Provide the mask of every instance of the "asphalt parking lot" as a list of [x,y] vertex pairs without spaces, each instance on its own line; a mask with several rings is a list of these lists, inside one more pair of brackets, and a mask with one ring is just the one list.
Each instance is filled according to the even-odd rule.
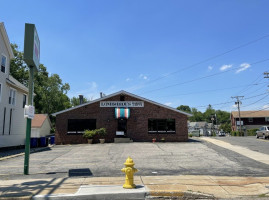
[[30,160],[30,175],[24,176],[23,171],[24,156],[17,157],[0,161],[0,179],[41,178],[75,177],[80,176],[107,177],[113,177],[124,176],[120,169],[124,167],[124,163],[128,156],[132,157],[135,163],[135,167],[140,170],[135,175],[151,176],[158,175],[203,175],[226,176],[269,176],[269,166],[258,162],[231,151],[198,139],[192,139],[188,142],[180,143],[112,143],[100,144],[60,145],[49,148],[41,152],[31,153]]
[[229,137],[214,137],[217,139],[227,142],[231,143],[233,145],[237,145],[249,148],[251,150],[267,154],[269,155],[269,139],[260,139],[262,138],[257,139],[256,136],[238,137],[231,137],[227,136]]

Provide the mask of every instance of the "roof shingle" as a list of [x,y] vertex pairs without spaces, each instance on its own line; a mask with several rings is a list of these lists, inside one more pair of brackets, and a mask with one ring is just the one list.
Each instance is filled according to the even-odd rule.
[[[252,118],[265,117],[269,117],[269,110],[264,110],[260,111],[240,111],[240,117],[243,118]],[[233,111],[232,114],[234,118],[239,118],[239,116],[238,111]]]
[[34,118],[32,121],[31,127],[34,128],[38,128],[42,127],[42,126],[48,115],[46,114],[36,114],[35,113]]

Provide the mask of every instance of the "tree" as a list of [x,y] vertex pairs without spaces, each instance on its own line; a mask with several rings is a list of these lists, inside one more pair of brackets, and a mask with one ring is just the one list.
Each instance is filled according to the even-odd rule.
[[213,118],[211,117],[215,115],[215,111],[210,104],[209,105],[203,115],[204,116],[204,120],[208,122],[209,123],[213,122],[212,121],[211,118]]
[[183,111],[184,112],[191,113],[191,108],[189,106],[185,105],[180,105],[181,106],[177,107],[177,110]]
[[230,117],[230,113],[225,111],[217,110],[216,112],[218,124],[228,123],[229,124],[231,122]]
[[[71,107],[70,99],[68,98],[67,93],[70,89],[69,83],[63,83],[59,75],[55,74],[49,75],[46,67],[42,64],[40,64],[37,71],[35,71],[34,78],[34,94],[35,92],[34,100],[34,104],[36,113],[48,113],[49,115],[55,112],[66,109]],[[10,71],[11,75],[19,81],[26,86],[28,86],[29,76],[29,71],[27,66],[23,60],[23,53],[18,50],[18,46],[15,44],[11,44],[12,48],[15,58],[11,62],[11,67]]]
[[58,74],[52,74],[52,75],[46,78],[47,82],[43,82],[43,81],[36,86],[38,88],[39,94],[38,92],[39,98],[40,96],[39,101],[37,105],[39,105],[37,109],[42,113],[46,113],[51,114],[58,111],[66,109],[71,107],[70,101],[67,95],[66,95],[70,88],[69,84],[65,83],[64,85]]
[[220,129],[221,129],[226,133],[231,133],[232,128],[231,130],[231,124],[229,123],[225,123],[220,125]]
[[10,65],[10,73],[14,78],[27,87],[28,86],[29,76],[29,71],[27,66],[23,60],[23,53],[18,50],[18,45],[16,44],[11,44],[11,49],[12,47],[13,53],[15,58],[11,60]]
[[[74,107],[80,105],[80,101],[79,97],[72,97],[70,101],[72,107]],[[83,97],[83,103],[84,103],[88,102],[87,98]]]
[[203,114],[204,113],[202,113],[195,108],[192,108],[191,113],[194,115],[188,119],[192,122],[195,122],[204,121]]

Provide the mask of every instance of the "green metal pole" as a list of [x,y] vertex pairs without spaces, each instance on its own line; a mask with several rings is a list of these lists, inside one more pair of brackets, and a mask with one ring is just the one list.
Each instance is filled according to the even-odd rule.
[[[30,146],[31,128],[31,121],[33,121],[29,118],[27,118],[26,131],[25,151],[24,168],[24,174],[27,175],[29,174],[29,164],[30,150]],[[28,105],[33,105],[33,99],[34,81],[34,68],[33,66],[29,66],[30,77],[29,78],[29,88],[28,101]]]

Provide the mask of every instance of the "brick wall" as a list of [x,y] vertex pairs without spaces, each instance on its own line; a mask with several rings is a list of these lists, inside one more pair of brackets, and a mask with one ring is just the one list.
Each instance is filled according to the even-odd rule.
[[[165,141],[171,142],[174,141],[187,141],[188,137],[187,120],[187,116],[172,110],[144,101],[144,108],[130,108],[130,117],[127,121],[127,136],[135,141],[139,142],[152,141],[152,138],[157,138],[158,141],[163,137],[165,137]],[[88,141],[80,135],[67,135],[68,119],[96,119],[96,128],[100,128],[105,127],[107,130],[106,142],[113,142],[117,132],[118,121],[115,117],[115,108],[100,107],[100,101],[60,114],[56,115],[56,131],[55,138],[56,144],[72,144],[85,143]],[[148,134],[148,118],[165,119],[171,118],[175,119],[176,127],[176,134]],[[141,100],[125,94],[125,101],[141,101]],[[120,101],[120,95],[105,99],[105,101]],[[99,142],[97,137],[95,137],[93,142]]]

